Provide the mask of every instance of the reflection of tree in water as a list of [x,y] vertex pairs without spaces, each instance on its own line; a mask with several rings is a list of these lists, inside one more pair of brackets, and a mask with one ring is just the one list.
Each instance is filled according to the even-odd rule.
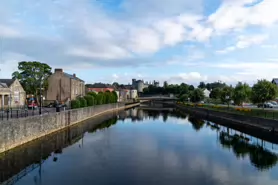
[[189,114],[184,113],[182,110],[178,109],[174,110],[176,111],[170,112],[170,114],[169,115],[176,118],[186,119],[188,115]]
[[196,131],[198,131],[204,126],[205,122],[204,120],[200,119],[197,118],[193,116],[189,116],[188,119],[191,123],[193,127]]
[[163,121],[166,122],[167,121],[169,112],[163,111],[162,113]]
[[221,132],[219,136],[219,138],[221,145],[225,148],[232,148],[235,155],[239,158],[239,157],[243,158],[247,156],[249,156],[251,163],[256,167],[261,170],[263,170],[268,169],[272,167],[277,163],[278,159],[277,155],[258,145],[250,144],[248,138],[245,138],[236,134],[234,135],[229,135],[228,133],[222,132]]
[[111,126],[116,124],[117,122],[117,118],[116,117],[111,119],[110,119],[104,122],[92,129],[87,132],[91,133],[94,132],[98,130],[103,130],[101,129],[109,128]]

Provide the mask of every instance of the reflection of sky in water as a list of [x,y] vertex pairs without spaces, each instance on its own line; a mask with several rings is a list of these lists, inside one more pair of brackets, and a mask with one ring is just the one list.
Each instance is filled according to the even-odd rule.
[[[191,125],[187,120],[177,119],[170,117],[164,123],[161,116],[158,120],[148,119],[141,122],[132,122],[127,119],[124,121],[118,121],[118,124],[113,126],[108,129],[86,134],[83,140],[83,147],[81,140],[77,143],[63,150],[63,154],[59,155],[56,163],[52,162],[52,158],[50,158],[43,164],[42,177],[42,184],[60,185],[61,184],[119,184],[123,185],[138,184],[172,184],[213,185],[227,184],[236,185],[278,185],[278,179],[274,176],[278,171],[277,166],[269,170],[261,172],[251,165],[248,157],[241,159],[237,159],[231,149],[224,149],[221,147],[217,137],[216,131],[213,131],[205,126],[197,132],[193,129]],[[34,176],[38,175],[38,170],[34,170],[16,184],[22,185],[26,184],[30,185],[34,184]]]

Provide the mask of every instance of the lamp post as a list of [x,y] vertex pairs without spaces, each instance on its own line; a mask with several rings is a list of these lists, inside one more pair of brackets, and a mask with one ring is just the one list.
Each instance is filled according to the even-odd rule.
[[228,104],[228,108],[229,110],[229,105],[230,101],[229,103],[230,97],[231,96],[227,95],[226,98]]
[[39,113],[41,116],[42,104],[42,90],[41,92],[42,88],[42,80],[40,80],[40,102]]

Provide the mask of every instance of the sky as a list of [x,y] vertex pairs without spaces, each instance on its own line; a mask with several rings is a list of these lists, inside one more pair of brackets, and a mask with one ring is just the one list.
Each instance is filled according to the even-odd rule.
[[88,83],[102,82],[109,83],[116,81],[120,83],[131,83],[131,78],[142,79],[148,81],[167,81],[174,84],[185,83],[196,85],[201,81],[207,82],[222,81],[232,85],[240,81],[252,84],[259,79],[265,79],[270,80],[278,76],[278,0],[142,0],[27,0],[0,0],[0,78],[10,78],[13,71],[17,70],[18,61],[38,61],[46,63],[53,68],[62,68],[65,72],[74,73]]

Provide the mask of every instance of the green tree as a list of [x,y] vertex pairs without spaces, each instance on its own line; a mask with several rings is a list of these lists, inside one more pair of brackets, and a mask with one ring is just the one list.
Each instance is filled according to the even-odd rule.
[[202,89],[196,88],[198,89],[194,89],[190,94],[190,101],[196,103],[196,102],[200,102],[200,101],[204,100],[204,93]]
[[104,103],[107,104],[112,103],[113,99],[112,94],[110,91],[106,91],[104,94],[104,98],[105,96],[104,100],[105,98]]
[[166,81],[164,81],[163,87],[166,88],[168,87],[168,82]]
[[80,108],[87,107],[87,102],[85,98],[81,97],[79,98],[78,99],[80,103]]
[[40,85],[42,85],[41,87],[45,89],[47,89],[47,78],[52,74],[51,72],[51,68],[49,65],[35,61],[23,61],[18,63],[18,71],[13,72],[12,76],[14,79],[18,79],[21,84],[25,90],[27,94],[31,94],[38,95],[40,87]]
[[184,94],[180,96],[180,101],[184,102],[187,101],[188,101],[189,95],[190,94]]
[[188,89],[190,90],[188,91],[193,91],[195,89],[193,85],[190,85]]
[[97,95],[95,92],[88,92],[87,95],[89,95],[93,97],[93,105],[97,105],[97,98],[98,100]]
[[116,92],[114,91],[112,92],[113,102],[111,103],[117,103],[118,101],[118,96]]
[[94,104],[94,97],[89,95],[88,95],[84,96],[84,97],[87,102],[87,106],[93,106]]
[[221,90],[218,86],[217,88],[212,89],[209,96],[211,96],[209,97],[213,99],[216,100],[220,99],[221,95]]
[[251,89],[249,85],[248,84],[239,82],[236,86],[234,90],[233,97],[233,99],[236,105],[240,105],[243,106],[243,102],[245,102],[249,100],[251,95]]
[[200,82],[199,86],[197,87],[202,89],[206,88],[206,84],[204,82]]
[[225,87],[221,89],[221,93],[220,98],[222,103],[225,103],[229,106],[231,100],[233,96],[233,92],[234,90],[232,86],[225,86]]
[[97,105],[100,105],[106,103],[104,102],[105,100],[104,93],[103,92],[99,92],[97,95]]
[[80,108],[80,101],[78,100],[72,100],[71,103],[71,108],[74,109]]
[[269,101],[275,99],[277,96],[277,86],[274,84],[264,79],[265,80],[258,80],[258,82],[257,83],[253,85],[251,93],[251,101],[254,103],[264,103],[267,101]]

